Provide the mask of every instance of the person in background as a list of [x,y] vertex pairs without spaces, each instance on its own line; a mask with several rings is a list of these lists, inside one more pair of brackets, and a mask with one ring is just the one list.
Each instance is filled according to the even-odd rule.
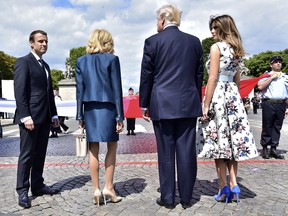
[[[134,118],[126,118],[127,124],[127,134],[125,135],[136,135],[134,131],[135,129],[135,125],[136,119]],[[129,97],[133,97],[134,96],[134,92],[133,88],[130,87],[128,91],[128,95]]]
[[[262,101],[262,129],[261,138],[260,142],[263,148],[263,153],[262,157],[265,159],[272,157],[276,159],[284,159],[284,156],[279,154],[276,149],[278,147],[280,138],[280,133],[286,113],[286,117],[288,115],[287,104],[286,104],[288,97],[288,75],[281,71],[282,67],[282,60],[281,56],[275,56],[271,57],[270,61],[269,61],[271,69],[269,73],[270,77],[263,78],[258,81],[258,89],[261,90],[263,96]],[[268,146],[271,146],[270,154],[268,151]]]
[[[239,91],[240,77],[240,65],[245,54],[240,34],[232,17],[228,15],[210,16],[209,27],[213,38],[216,42],[211,46],[209,58],[206,64],[209,75],[205,93],[202,111],[203,115],[200,120],[197,137],[197,145],[199,156],[215,160],[216,169],[219,185],[219,191],[214,197],[216,201],[234,201],[239,202],[240,189],[237,182],[238,166],[238,161],[250,159],[258,156],[257,148],[255,142]],[[227,182],[227,169],[230,175],[229,184]]]
[[243,100],[244,107],[247,115],[248,115],[251,107],[250,100],[251,99],[247,96],[241,100]]
[[[58,138],[58,133],[62,133],[61,127],[66,135],[68,132],[69,127],[65,124],[65,119],[68,117],[63,116],[59,116],[60,126],[58,127],[53,127],[55,126],[51,125],[51,133],[50,138]],[[59,96],[59,92],[58,90],[54,90],[54,93],[55,101],[62,101],[62,99],[60,95]]]
[[257,114],[257,110],[259,107],[259,100],[256,94],[255,94],[253,98],[251,100],[253,107],[253,113],[256,114]]
[[47,33],[41,30],[35,30],[29,35],[29,40],[32,51],[27,55],[17,59],[14,68],[14,89],[16,104],[16,109],[14,117],[14,122],[19,124],[20,136],[20,152],[18,160],[17,175],[17,181],[16,190],[19,196],[19,206],[26,208],[31,207],[31,202],[28,196],[28,192],[31,184],[31,191],[33,196],[40,196],[44,194],[54,195],[53,194],[59,193],[59,189],[50,187],[44,184],[43,172],[47,148],[51,121],[55,127],[59,126],[59,121],[55,104],[49,65],[41,57],[46,53],[48,46],[48,38]]
[[195,36],[183,32],[179,30],[182,12],[173,5],[165,5],[157,10],[157,29],[158,33],[150,37],[145,40],[141,69],[140,90],[140,96],[139,100],[143,118],[148,121],[152,120],[156,138],[157,146],[160,187],[161,196],[155,201],[159,205],[171,209],[175,207],[176,179],[176,164],[177,168],[177,181],[181,205],[184,209],[190,207],[197,171],[195,138],[196,136],[196,118],[202,115],[201,105],[202,93],[203,65],[203,52],[200,40]]
[[99,181],[99,142],[107,142],[107,151],[105,159],[105,185],[102,193],[104,197],[104,202],[106,205],[106,196],[113,203],[121,201],[122,198],[117,196],[114,187],[113,182],[116,160],[117,142],[119,139],[119,133],[123,131],[124,127],[124,114],[122,92],[121,75],[119,58],[114,53],[114,44],[112,36],[108,31],[101,29],[96,29],[90,34],[86,50],[87,54],[77,59],[76,66],[76,86],[77,114],[76,119],[79,120],[79,128],[86,128],[87,140],[89,144],[89,167],[94,189],[93,203],[98,205],[102,202]]

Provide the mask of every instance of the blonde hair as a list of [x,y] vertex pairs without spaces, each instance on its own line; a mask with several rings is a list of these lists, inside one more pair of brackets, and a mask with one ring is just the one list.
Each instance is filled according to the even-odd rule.
[[181,17],[182,11],[179,10],[179,9],[172,5],[164,5],[156,11],[157,17],[162,18],[160,19],[165,20],[165,24],[173,23],[174,24],[178,26],[180,26],[181,21]]
[[242,45],[242,40],[240,34],[232,17],[228,15],[222,15],[218,16],[210,16],[209,27],[211,31],[212,29],[213,24],[214,26],[218,27],[218,36],[221,41],[225,41],[227,43],[233,48],[235,57],[242,57],[245,55],[245,51]]
[[87,45],[86,50],[86,52],[90,54],[93,53],[103,53],[107,52],[113,54],[114,52],[114,44],[112,36],[109,32],[103,29],[96,29],[90,34]]

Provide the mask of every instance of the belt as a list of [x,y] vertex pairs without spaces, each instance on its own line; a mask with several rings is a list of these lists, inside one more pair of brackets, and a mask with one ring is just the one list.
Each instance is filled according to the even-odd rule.
[[274,99],[264,98],[263,101],[265,102],[278,104],[285,103],[286,99]]
[[222,81],[233,82],[233,76],[221,75],[221,73],[218,77],[218,81]]

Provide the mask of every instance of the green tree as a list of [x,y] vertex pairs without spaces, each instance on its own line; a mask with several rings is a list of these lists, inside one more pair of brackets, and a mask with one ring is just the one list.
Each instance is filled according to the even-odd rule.
[[2,51],[0,51],[0,97],[2,97],[2,80],[13,80],[13,72],[14,66],[16,59],[15,57],[10,56],[6,54]]
[[12,80],[13,78],[13,72],[14,66],[16,59],[15,57],[11,56],[10,56],[6,54],[2,51],[0,51],[0,72],[1,80]]
[[57,89],[57,90],[59,89],[58,84],[59,81],[64,78],[63,71],[54,69],[53,69],[50,71],[52,79],[52,83],[53,89]]
[[207,70],[205,65],[208,59],[210,52],[210,48],[215,42],[212,37],[208,37],[210,38],[207,38],[203,40],[202,40],[203,56],[204,68],[204,72],[203,85],[206,85],[208,80],[208,75]]
[[71,76],[75,77],[75,74],[76,62],[78,58],[86,54],[86,47],[84,46],[76,48],[74,48],[70,49],[70,53],[69,58],[66,58],[66,64],[69,64],[71,66],[73,73],[73,75]]
[[245,65],[250,71],[249,75],[256,77],[260,76],[261,75],[266,71],[270,71],[271,70],[269,60],[272,56],[277,55],[281,56],[283,60],[282,69],[282,71],[288,73],[288,49],[283,50],[285,51],[280,51],[274,52],[270,51],[262,52],[258,54],[254,55],[250,58],[245,60]]

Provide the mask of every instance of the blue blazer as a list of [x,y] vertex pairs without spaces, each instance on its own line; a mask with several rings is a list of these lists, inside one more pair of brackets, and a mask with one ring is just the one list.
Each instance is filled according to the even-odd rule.
[[33,54],[29,52],[29,54],[23,57],[17,59],[14,68],[14,91],[16,103],[16,109],[14,118],[14,122],[18,124],[21,123],[20,119],[29,116],[31,116],[35,124],[43,123],[47,121],[47,117],[49,117],[51,122],[52,117],[57,115],[57,112],[55,104],[49,65],[44,62],[45,67],[48,72],[48,81],[46,73],[41,66]]
[[99,102],[109,102],[115,104],[117,114],[116,121],[123,121],[124,117],[122,91],[121,75],[119,59],[117,56],[107,53],[100,54],[96,53],[94,54],[87,54],[77,59],[76,66],[76,79],[77,89],[76,93],[77,105],[77,113],[76,120],[84,120],[83,109],[83,103],[92,101]]
[[175,25],[164,29],[164,31],[152,36],[145,40],[141,70],[140,87],[140,107],[145,108],[149,108],[151,120],[186,118],[198,117],[202,115],[202,110],[201,106],[202,94],[203,64],[203,52],[200,40],[196,37],[180,31]]

